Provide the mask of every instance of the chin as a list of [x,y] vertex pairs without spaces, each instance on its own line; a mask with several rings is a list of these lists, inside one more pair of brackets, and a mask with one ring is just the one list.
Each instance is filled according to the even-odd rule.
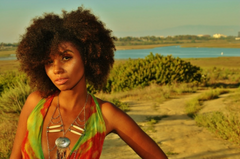
[[57,88],[61,91],[66,91],[71,90],[71,87],[65,87],[67,86],[61,87],[62,86],[58,87]]

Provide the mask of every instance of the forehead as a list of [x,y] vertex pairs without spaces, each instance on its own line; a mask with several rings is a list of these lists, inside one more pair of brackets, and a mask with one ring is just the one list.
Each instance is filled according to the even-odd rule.
[[67,51],[70,51],[74,53],[79,51],[78,50],[77,48],[73,43],[69,42],[62,42],[60,43],[55,47],[52,47],[50,52],[50,56],[52,55],[61,54]]
[[58,47],[58,51],[62,52],[66,50],[77,50],[77,49],[73,43],[69,42],[63,42],[59,43]]

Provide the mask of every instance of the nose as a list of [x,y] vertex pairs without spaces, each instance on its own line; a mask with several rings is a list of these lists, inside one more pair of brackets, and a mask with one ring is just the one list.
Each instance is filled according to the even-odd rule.
[[64,72],[64,70],[60,61],[56,60],[54,60],[53,66],[53,70],[54,74],[59,74]]

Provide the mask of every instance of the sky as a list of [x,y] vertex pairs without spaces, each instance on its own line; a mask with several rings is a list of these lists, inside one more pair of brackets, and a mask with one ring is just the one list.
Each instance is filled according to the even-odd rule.
[[[19,42],[20,36],[25,33],[26,29],[31,23],[31,19],[44,14],[42,13],[48,13],[52,12],[57,14],[61,14],[62,10],[70,11],[75,10],[82,5],[87,9],[91,9],[94,14],[107,25],[105,26],[113,31],[113,35],[118,37],[131,36],[144,36],[152,34],[155,34],[166,36],[163,31],[170,28],[177,28],[183,26],[210,26],[214,27],[223,26],[225,27],[230,26],[239,27],[239,30],[234,30],[234,32],[240,31],[240,0],[0,0],[0,42],[9,43]],[[180,36],[183,32],[179,31]],[[162,32],[155,33],[157,32],[162,30]]]

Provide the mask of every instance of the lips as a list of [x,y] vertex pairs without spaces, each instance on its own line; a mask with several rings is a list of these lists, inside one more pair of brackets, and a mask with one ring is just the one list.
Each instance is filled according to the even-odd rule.
[[58,78],[60,79],[56,79],[55,82],[57,85],[61,85],[66,83],[68,80],[67,78]]

